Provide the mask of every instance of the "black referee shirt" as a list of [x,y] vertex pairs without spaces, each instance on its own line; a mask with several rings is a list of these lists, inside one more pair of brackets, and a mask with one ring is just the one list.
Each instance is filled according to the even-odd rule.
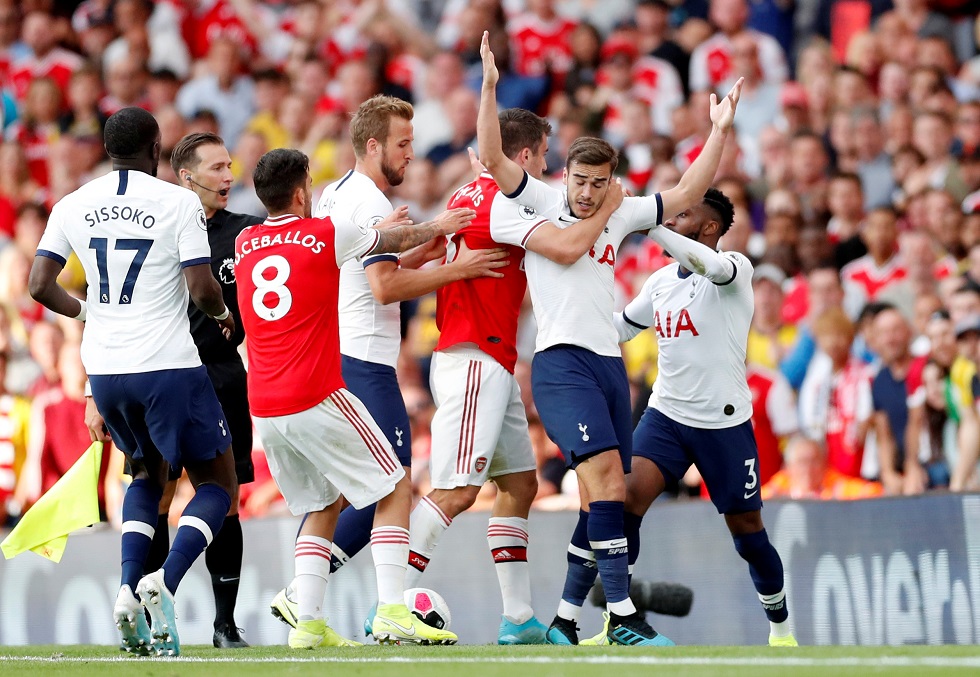
[[234,269],[235,240],[239,233],[249,226],[262,223],[263,219],[249,215],[233,213],[220,209],[206,224],[211,253],[211,266],[213,274],[221,286],[225,303],[235,318],[236,330],[231,342],[225,339],[217,322],[209,317],[192,302],[189,306],[190,329],[201,359],[205,365],[232,361],[242,361],[236,347],[245,339],[238,305]]

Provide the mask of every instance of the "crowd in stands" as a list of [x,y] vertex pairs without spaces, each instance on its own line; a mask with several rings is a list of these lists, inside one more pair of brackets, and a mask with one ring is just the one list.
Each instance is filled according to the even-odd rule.
[[[174,180],[168,156],[181,136],[194,131],[217,131],[232,152],[236,178],[229,210],[263,215],[249,177],[260,155],[275,147],[298,147],[308,154],[317,191],[354,166],[346,119],[363,100],[380,91],[415,104],[415,159],[393,197],[418,223],[442,211],[449,193],[470,179],[480,81],[479,40],[487,29],[502,75],[496,92],[502,107],[526,107],[550,118],[549,177],[560,182],[566,149],[581,134],[601,135],[621,150],[620,173],[636,195],[670,188],[699,151],[709,129],[707,97],[746,77],[735,125],[716,183],[736,204],[735,223],[721,247],[746,253],[755,263],[755,310],[747,358],[765,497],[846,498],[976,489],[980,437],[980,74],[978,0],[180,0],[0,0],[0,506],[0,524],[14,519],[86,448],[79,323],[48,315],[27,294],[27,274],[50,208],[59,199],[108,169],[101,136],[106,118],[124,106],[143,106],[160,120],[163,154],[158,175]],[[428,366],[437,337],[433,297],[403,306],[405,340],[399,373],[412,422],[419,490],[424,494],[427,429],[434,408],[427,387]],[[537,417],[528,380],[534,328],[529,305],[522,324],[520,376],[540,467],[540,508],[575,507],[575,486]],[[617,254],[618,303],[621,308],[667,258],[652,241],[636,235]],[[657,334],[649,330],[623,348],[639,415],[656,376]],[[278,495],[257,449],[260,480],[243,489],[243,515],[275,514]],[[111,520],[122,492],[120,458],[107,453],[105,510]],[[86,280],[76,261],[67,265],[61,284],[81,294]],[[697,496],[699,478],[688,475],[677,494]]]

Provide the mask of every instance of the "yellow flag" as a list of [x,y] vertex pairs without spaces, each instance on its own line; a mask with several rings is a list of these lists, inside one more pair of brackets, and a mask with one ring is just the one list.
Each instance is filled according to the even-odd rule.
[[8,559],[29,550],[57,563],[63,556],[69,532],[100,522],[98,491],[103,446],[102,442],[94,442],[76,462],[24,515],[17,525],[0,545],[4,557]]

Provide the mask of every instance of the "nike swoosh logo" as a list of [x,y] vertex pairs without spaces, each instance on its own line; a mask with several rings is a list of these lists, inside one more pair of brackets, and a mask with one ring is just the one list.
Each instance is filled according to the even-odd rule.
[[219,582],[224,583],[232,582],[240,580],[240,577],[224,578],[226,577],[219,577]]
[[407,627],[403,626],[396,622],[390,619],[385,619],[389,624],[393,626],[399,630],[404,634],[408,636],[415,636],[415,628],[411,626]]
[[746,493],[743,495],[743,499],[748,499],[755,495],[759,491],[757,490],[750,493]]

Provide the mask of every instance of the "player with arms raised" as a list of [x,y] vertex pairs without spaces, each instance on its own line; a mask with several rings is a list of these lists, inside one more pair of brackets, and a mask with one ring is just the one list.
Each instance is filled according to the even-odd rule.
[[[583,509],[569,549],[569,579],[602,575],[610,617],[609,638],[616,643],[632,645],[662,645],[672,643],[650,627],[629,599],[627,552],[624,520],[625,474],[630,468],[632,439],[629,388],[613,321],[615,255],[622,240],[631,232],[647,230],[659,224],[665,214],[676,214],[699,202],[714,177],[734,115],[742,81],[720,102],[712,95],[710,115],[714,126],[702,152],[675,188],[653,196],[624,199],[589,252],[571,264],[558,263],[529,250],[525,264],[538,331],[536,352],[532,366],[532,384],[535,401],[546,429],[578,474]],[[495,85],[499,77],[485,32],[481,48],[484,75],[478,125],[480,156],[504,195],[562,227],[593,215],[606,199],[618,158],[614,149],[602,139],[580,138],[571,145],[564,173],[565,191],[554,189],[531,176],[502,152],[500,130],[496,115]],[[586,595],[572,594],[576,586],[568,586],[547,636],[552,643],[578,644],[576,624]],[[524,228],[494,235],[497,241],[522,246],[534,225],[533,221]]]
[[[444,240],[439,238],[399,257],[398,252],[380,252],[346,261],[340,271],[339,318],[341,361],[345,385],[366,406],[392,446],[401,464],[410,473],[412,444],[409,420],[395,371],[401,343],[401,322],[399,302],[425,295],[452,281],[482,276],[501,277],[496,269],[509,265],[503,249],[473,250],[464,247],[450,264],[418,270],[421,264],[444,255]],[[317,217],[331,217],[338,228],[372,229],[394,213],[395,223],[406,213],[402,207],[396,212],[383,192],[402,183],[407,166],[413,159],[413,108],[408,102],[380,94],[362,103],[350,122],[350,134],[356,160],[354,169],[324,190],[315,211]],[[331,570],[335,572],[369,543],[375,508],[371,504],[362,509],[346,508],[338,520],[331,558]],[[296,625],[295,581],[275,596],[270,606],[273,614],[288,624]],[[369,621],[364,630],[371,635]]]
[[346,390],[341,368],[337,307],[343,262],[357,257],[403,251],[453,232],[473,219],[472,210],[454,210],[429,223],[378,229],[347,224],[335,226],[332,218],[312,218],[312,189],[307,156],[296,150],[278,149],[263,155],[254,172],[255,190],[270,214],[265,223],[245,229],[236,239],[236,272],[239,302],[249,359],[248,385],[250,406],[274,476],[293,514],[307,514],[295,545],[297,624],[289,633],[290,648],[352,645],[325,624],[322,610],[331,557],[331,543],[338,518],[341,493],[358,510],[377,502],[370,539],[378,586],[379,605],[372,623],[375,637],[381,642],[456,643],[455,634],[425,625],[408,611],[402,600],[409,547],[408,524],[411,501],[411,484],[384,435],[359,399]]
[[770,623],[770,646],[794,646],[785,599],[783,565],[777,552],[770,542],[762,521],[757,448],[751,422],[752,403],[745,372],[746,345],[754,306],[751,263],[740,253],[717,251],[718,241],[732,225],[734,209],[730,200],[717,189],[709,189],[701,202],[651,230],[650,235],[677,261],[653,273],[636,298],[614,318],[621,340],[629,340],[649,326],[656,332],[659,346],[658,375],[647,408],[634,434],[632,472],[627,481],[626,518],[637,527],[628,539],[631,565],[639,554],[639,521],[667,485],[677,485],[692,463],[698,468],[717,510],[724,515],[738,554],[748,563],[751,577]]
[[[505,247],[511,262],[499,278],[484,277],[452,282],[437,291],[437,323],[441,333],[433,359],[431,383],[437,409],[433,419],[430,466],[433,491],[418,504],[412,514],[410,566],[406,586],[412,587],[427,565],[439,538],[457,515],[470,507],[489,477],[499,489],[486,533],[503,597],[503,614],[498,635],[499,644],[544,644],[547,628],[534,617],[527,559],[529,510],[537,491],[536,466],[520,391],[514,376],[518,318],[528,282],[523,268],[524,248],[510,244]],[[568,265],[587,253],[622,200],[622,191],[610,197],[593,216],[563,229],[504,196],[490,174],[484,172],[451,196],[449,207],[470,207],[478,213],[473,222],[453,235],[449,245],[450,259],[467,248],[490,250],[499,247],[496,232],[528,231],[522,246],[554,261]],[[508,109],[499,114],[503,153],[538,179],[545,172],[550,124],[539,116],[522,109]]]
[[[87,184],[55,204],[30,274],[31,296],[56,313],[86,321],[81,350],[94,401],[114,441],[129,457],[133,478],[124,498],[121,545],[122,579],[113,614],[122,635],[122,649],[143,655],[153,648],[161,656],[181,653],[172,599],[183,576],[220,529],[237,486],[231,440],[223,412],[191,336],[187,311],[188,295],[205,313],[219,322],[227,339],[236,328],[211,269],[205,215],[199,198],[191,192],[155,178],[160,154],[160,130],[154,117],[143,109],[132,107],[119,110],[105,124],[105,144],[114,171]],[[184,466],[196,491],[179,520],[177,533],[161,570],[142,576],[157,521],[157,511],[170,466]],[[89,283],[87,300],[80,301],[67,294],[55,281],[72,251],[80,258]],[[152,615],[149,629],[134,590]]]

